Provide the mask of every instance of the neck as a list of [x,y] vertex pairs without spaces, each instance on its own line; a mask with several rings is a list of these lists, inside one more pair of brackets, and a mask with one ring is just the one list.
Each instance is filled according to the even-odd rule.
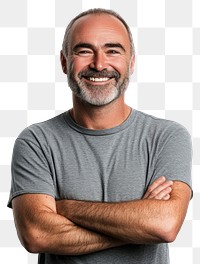
[[74,96],[73,97],[73,107],[70,112],[72,117],[76,123],[82,126],[90,129],[99,130],[112,128],[119,125],[125,121],[128,117],[130,113],[131,109],[129,106],[124,103],[124,96],[122,96],[116,100],[109,104],[105,106],[94,106],[87,104],[83,103],[80,99]]

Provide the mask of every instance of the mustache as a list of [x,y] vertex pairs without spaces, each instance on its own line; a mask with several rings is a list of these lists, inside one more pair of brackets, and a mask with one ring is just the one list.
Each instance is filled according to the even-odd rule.
[[79,79],[80,78],[82,78],[82,77],[86,78],[90,77],[97,78],[101,78],[105,77],[110,78],[115,78],[117,81],[120,77],[120,74],[116,71],[108,71],[105,69],[101,71],[97,71],[89,69],[90,70],[82,71],[78,74]]

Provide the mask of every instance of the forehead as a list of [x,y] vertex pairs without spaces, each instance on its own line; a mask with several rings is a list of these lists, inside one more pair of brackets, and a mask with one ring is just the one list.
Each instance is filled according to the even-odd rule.
[[118,42],[122,44],[126,48],[130,48],[130,43],[129,36],[127,30],[121,21],[115,17],[111,15],[107,14],[90,14],[85,16],[78,19],[73,25],[70,32],[69,38],[69,42],[70,46],[72,46],[80,42],[85,42],[90,43],[97,46],[102,45],[107,42],[114,42],[114,43]]

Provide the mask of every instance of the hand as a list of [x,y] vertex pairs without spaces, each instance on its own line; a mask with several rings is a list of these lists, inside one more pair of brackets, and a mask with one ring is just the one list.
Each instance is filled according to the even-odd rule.
[[148,188],[146,192],[143,197],[143,199],[150,199],[165,200],[169,200],[170,198],[170,194],[172,190],[173,181],[167,181],[165,177],[163,176],[161,176],[152,183]]

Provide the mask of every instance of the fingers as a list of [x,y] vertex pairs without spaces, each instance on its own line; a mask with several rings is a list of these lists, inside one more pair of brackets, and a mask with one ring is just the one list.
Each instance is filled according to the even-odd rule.
[[170,198],[170,194],[172,190],[173,181],[167,181],[165,177],[163,176],[161,176],[152,183],[147,190],[144,196],[143,195],[143,199],[151,199],[168,200]]
[[160,177],[153,182],[148,188],[143,198],[148,198],[151,194],[153,191],[154,190],[159,186],[166,181],[165,177],[163,176]]
[[163,200],[161,199],[165,200],[168,200],[170,198],[170,194],[172,190],[172,188],[170,187],[165,187],[167,188],[162,187],[165,188],[159,192],[157,193],[159,194],[153,195],[154,194],[150,195],[149,199],[154,199]]
[[163,200],[169,200],[170,199],[170,195],[168,194],[161,199]]
[[145,198],[143,199],[149,198],[150,194],[151,195],[153,191],[154,190],[159,186],[167,180],[164,178],[166,177],[162,176],[160,177],[153,182],[148,188],[143,198]]

